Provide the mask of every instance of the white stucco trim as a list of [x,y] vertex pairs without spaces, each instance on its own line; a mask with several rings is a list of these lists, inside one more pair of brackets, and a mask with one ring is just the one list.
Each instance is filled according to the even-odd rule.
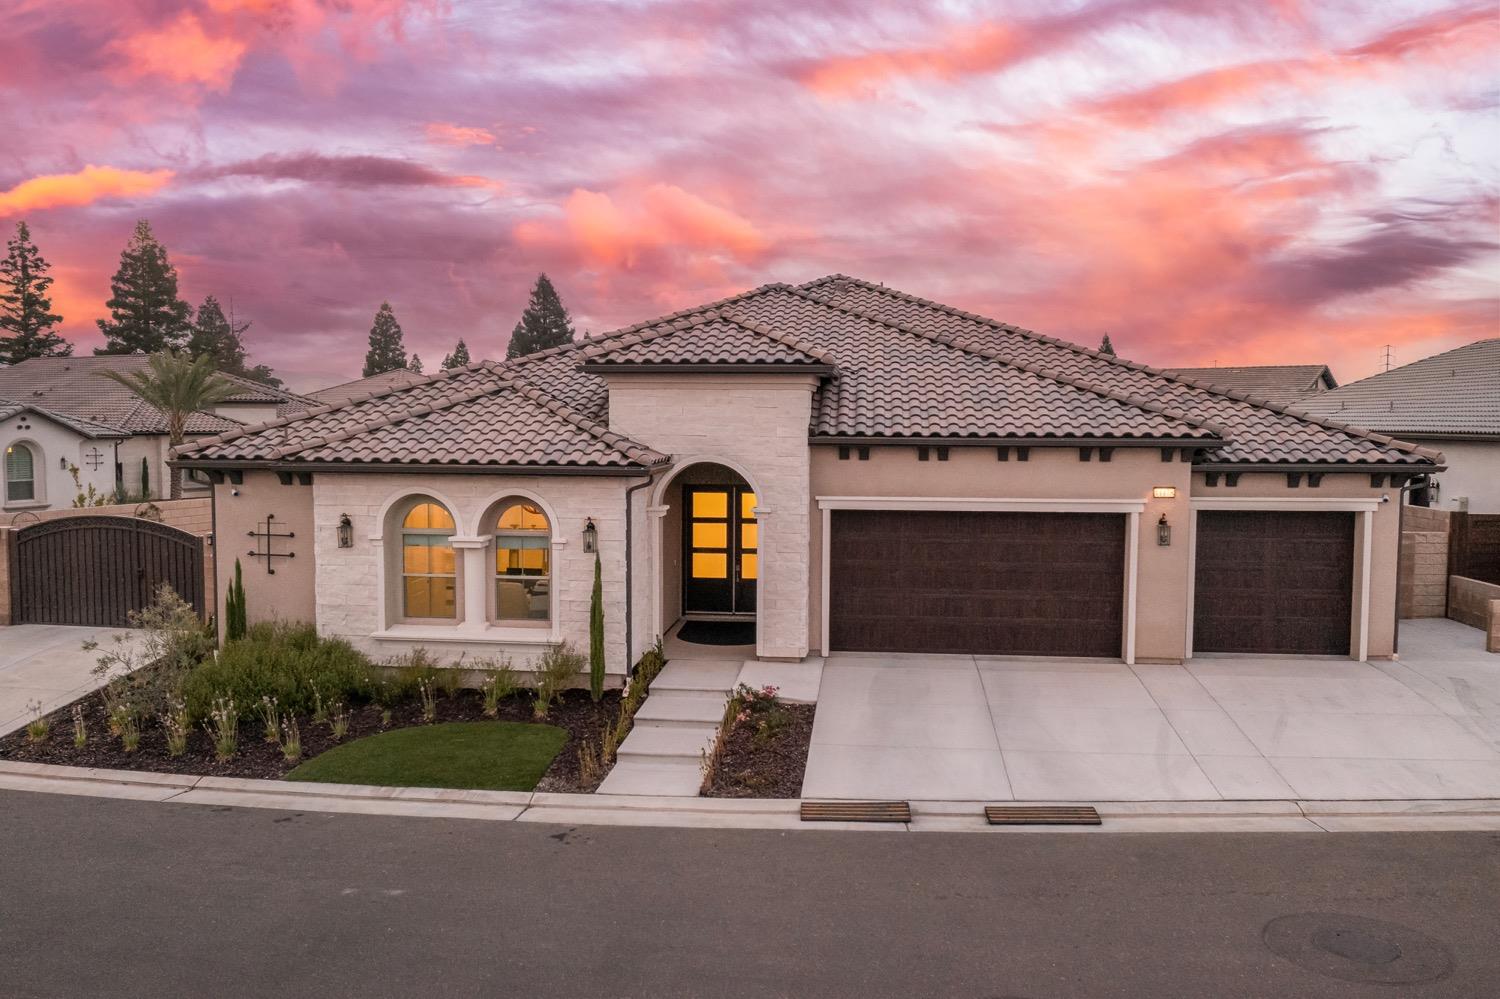
[[426,483],[414,483],[413,487],[394,489],[382,503],[375,521],[379,532],[369,537],[379,548],[375,562],[378,600],[377,604],[379,628],[371,638],[389,638],[402,637],[394,633],[409,628],[437,633],[422,639],[436,641],[447,640],[436,635],[452,635],[459,625],[405,625],[394,621],[391,609],[392,597],[387,588],[389,583],[387,572],[389,554],[384,547],[384,537],[388,519],[399,504],[420,496],[425,496],[441,502],[455,522],[454,537],[464,537],[462,517],[457,504],[439,492],[426,487]]
[[1125,600],[1123,611],[1122,659],[1128,664],[1134,664],[1139,564],[1139,522],[1146,505],[1145,499],[1123,498],[1090,499],[1086,498],[981,498],[854,496],[816,496],[815,501],[821,511],[820,606],[819,643],[821,655],[830,655],[831,537],[831,511],[836,510],[893,510],[983,512],[1122,513],[1127,518]]
[[459,506],[450,498],[435,490],[428,487],[424,481],[411,487],[393,491],[382,504],[378,514],[377,523],[382,534],[392,509],[400,503],[419,496],[426,496],[443,504],[454,520],[455,525],[454,536],[466,535],[466,526],[463,521]]
[[1373,547],[1373,525],[1376,512],[1384,500],[1380,498],[1315,497],[1299,498],[1266,498],[1262,497],[1224,498],[1191,498],[1191,515],[1189,524],[1186,632],[1184,659],[1191,659],[1194,651],[1194,626],[1196,587],[1196,538],[1199,512],[1205,511],[1330,512],[1352,512],[1356,514],[1356,529],[1361,556],[1354,603],[1359,623],[1357,638],[1353,645],[1357,661],[1368,660]]

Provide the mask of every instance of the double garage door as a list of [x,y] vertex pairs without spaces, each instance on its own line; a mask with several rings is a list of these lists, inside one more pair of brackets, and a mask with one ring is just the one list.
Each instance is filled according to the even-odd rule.
[[[829,639],[832,650],[1095,657],[1121,657],[1124,626],[1126,516],[1122,514],[835,510],[830,518]],[[1198,515],[1193,651],[1348,655],[1353,588],[1354,515],[1328,512],[1204,511]]]

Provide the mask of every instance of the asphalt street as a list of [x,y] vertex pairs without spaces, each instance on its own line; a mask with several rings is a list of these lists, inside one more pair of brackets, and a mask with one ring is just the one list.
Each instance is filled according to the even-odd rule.
[[218,808],[0,791],[0,996],[209,996],[970,997],[1483,997],[1500,995],[1500,836],[1493,833],[1102,835],[1018,835],[720,831],[544,825]]

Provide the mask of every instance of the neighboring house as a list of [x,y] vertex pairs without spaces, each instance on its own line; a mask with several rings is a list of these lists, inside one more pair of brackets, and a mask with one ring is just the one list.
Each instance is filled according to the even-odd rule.
[[111,496],[114,490],[117,447],[130,436],[117,428],[63,414],[41,407],[0,397],[0,453],[4,453],[0,474],[0,513],[9,514],[71,506],[80,493],[87,497],[90,485],[100,499]]
[[1500,337],[1468,344],[1299,401],[1296,405],[1314,415],[1334,419],[1442,450],[1448,468],[1432,476],[1430,488],[1410,492],[1417,505],[1490,514],[1500,513]]
[[414,373],[404,368],[398,368],[371,376],[335,385],[308,393],[311,398],[321,404],[337,404],[396,388],[408,386],[425,379],[424,375]]
[[[167,454],[169,447],[165,416],[120,384],[100,374],[106,370],[125,372],[144,370],[150,361],[146,354],[35,358],[0,370],[0,398],[112,430],[119,439],[108,470],[108,493],[119,487],[127,496],[141,493],[142,459],[147,464],[152,496],[165,495],[168,483]],[[238,392],[210,410],[193,414],[186,429],[190,438],[219,433],[307,410],[314,400],[232,375],[219,375],[240,387]],[[48,506],[69,506],[76,491],[68,491],[64,501],[53,491]],[[185,489],[203,489],[202,483],[184,482]]]
[[303,619],[380,656],[424,647],[444,660],[509,657],[519,666],[559,639],[586,648],[596,543],[602,570],[607,664],[614,675],[685,618],[753,623],[757,655],[786,661],[833,651],[1101,657],[1129,662],[1175,662],[1206,651],[1391,657],[1395,615],[1399,485],[1440,466],[1440,454],[1230,393],[866,282],[834,275],[799,286],[775,285],[509,362],[480,362],[365,398],[213,437],[182,448],[177,461],[213,477],[221,585],[241,560],[251,618]]
[[1306,397],[1337,388],[1338,384],[1327,365],[1309,364],[1188,368],[1167,368],[1167,373],[1210,385],[1245,393],[1252,398],[1263,400],[1280,405],[1288,405]]

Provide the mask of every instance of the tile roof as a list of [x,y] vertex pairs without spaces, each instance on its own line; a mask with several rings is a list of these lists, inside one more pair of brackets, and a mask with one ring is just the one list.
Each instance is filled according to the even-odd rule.
[[1301,401],[1299,405],[1312,414],[1354,423],[1389,433],[1451,435],[1500,435],[1500,338],[1482,340],[1387,371]]
[[[0,370],[0,397],[41,404],[52,411],[122,429],[130,434],[166,434],[166,421],[161,412],[140,399],[126,387],[100,374],[107,370],[126,372],[144,370],[150,361],[146,354],[35,358]],[[226,403],[276,403],[278,416],[290,415],[312,404],[307,398],[231,375],[220,375],[240,388]],[[202,411],[191,415],[186,429],[189,434],[217,434],[244,424],[230,417]]]
[[125,431],[92,421],[68,415],[28,403],[5,399],[0,399],[0,420],[6,420],[23,412],[33,412],[91,439],[104,438],[121,438],[130,436]]
[[792,371],[817,365],[824,376],[815,395],[810,433],[816,438],[1120,439],[1190,441],[1203,450],[1205,464],[1433,464],[1441,455],[1333,421],[1311,419],[1296,410],[1163,372],[875,285],[836,275],[796,287],[777,284],[506,362],[482,362],[407,383],[392,385],[296,416],[198,441],[179,450],[186,460],[472,464],[478,466],[568,467],[647,466],[670,459],[608,430],[608,382],[596,372],[629,365],[780,365]]
[[425,376],[404,369],[397,369],[315,390],[307,395],[316,404],[335,404],[366,396],[384,390],[413,384],[423,380]]
[[1327,365],[1316,364],[1300,365],[1278,365],[1168,368],[1163,370],[1170,374],[1201,383],[1243,392],[1253,397],[1284,405],[1313,394],[1337,387],[1337,383]]

